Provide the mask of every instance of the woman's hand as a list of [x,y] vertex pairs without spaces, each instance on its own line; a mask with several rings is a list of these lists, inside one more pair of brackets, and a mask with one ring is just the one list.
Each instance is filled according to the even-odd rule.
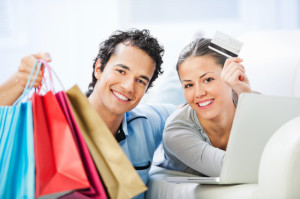
[[249,81],[245,73],[245,69],[243,65],[241,63],[243,60],[241,58],[235,57],[231,57],[233,58],[228,58],[225,63],[221,74],[221,78],[228,84],[229,84],[234,91],[239,95],[244,92],[248,92],[250,93],[252,91],[250,85]]

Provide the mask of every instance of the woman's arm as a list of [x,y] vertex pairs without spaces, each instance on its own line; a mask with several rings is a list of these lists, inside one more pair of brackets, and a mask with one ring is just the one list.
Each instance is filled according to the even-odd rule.
[[171,128],[165,129],[163,138],[164,148],[167,155],[170,154],[169,158],[170,157],[174,156],[183,163],[187,166],[199,172],[208,176],[219,176],[221,169],[225,151],[212,146],[207,142],[200,136],[200,132],[196,132],[196,130],[189,127],[178,124],[177,126],[173,123]]
[[[38,53],[36,54],[23,57],[20,63],[17,71],[5,82],[1,85],[0,86],[0,105],[2,106],[6,106],[11,105],[19,98],[23,91],[25,87],[31,72],[33,66],[36,59],[43,59],[48,62],[52,61],[51,60],[50,55],[47,53]],[[42,72],[40,71],[34,84],[34,87],[38,87],[40,84],[42,80]],[[33,74],[31,81],[33,81],[33,79],[34,75]]]

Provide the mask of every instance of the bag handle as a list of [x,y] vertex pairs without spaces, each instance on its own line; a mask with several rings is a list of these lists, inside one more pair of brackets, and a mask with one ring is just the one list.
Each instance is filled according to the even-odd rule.
[[[19,98],[17,99],[13,105],[14,106],[18,104],[31,90],[32,89],[37,77],[39,72],[41,68],[42,62],[38,62],[40,61],[36,59],[33,67],[27,82],[23,92]],[[31,79],[36,68],[37,68],[37,71],[35,75],[31,84],[30,83]]]
[[[43,65],[45,69],[47,69],[49,76],[49,81],[50,87],[48,90],[47,85],[44,81],[41,87],[39,88],[38,92],[39,94],[43,85],[47,86],[46,87],[46,90],[49,91],[49,90],[53,92],[54,93],[56,93],[54,88],[54,84],[53,75],[53,73],[55,77],[58,81],[63,90],[65,90],[63,86],[63,85],[53,69],[49,66],[48,62],[47,62],[44,60],[39,60]],[[45,82],[45,79],[43,75],[43,79]]]

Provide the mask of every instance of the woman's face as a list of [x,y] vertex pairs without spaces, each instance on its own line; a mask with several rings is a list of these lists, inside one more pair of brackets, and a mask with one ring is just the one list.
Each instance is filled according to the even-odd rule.
[[208,120],[214,119],[218,117],[226,108],[231,108],[233,103],[232,96],[232,90],[230,86],[224,82],[221,78],[222,66],[217,64],[216,60],[211,56],[197,56],[195,57],[189,57],[180,65],[178,70],[182,85],[183,85],[185,98],[190,106],[197,112],[198,117]]

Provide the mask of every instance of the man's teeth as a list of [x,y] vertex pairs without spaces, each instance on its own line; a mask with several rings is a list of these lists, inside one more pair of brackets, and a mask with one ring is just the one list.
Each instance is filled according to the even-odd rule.
[[115,95],[116,96],[120,99],[126,101],[130,100],[129,99],[122,95],[116,92],[113,92]]
[[209,101],[201,103],[199,103],[197,104],[201,107],[206,106],[212,102],[213,102],[213,100],[209,100]]

